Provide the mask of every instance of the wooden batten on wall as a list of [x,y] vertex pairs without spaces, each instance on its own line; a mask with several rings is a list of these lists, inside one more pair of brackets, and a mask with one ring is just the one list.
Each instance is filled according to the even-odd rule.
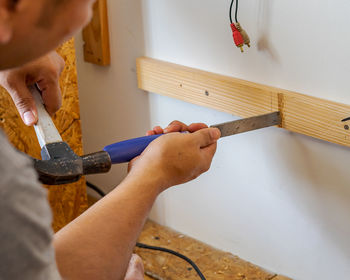
[[334,143],[350,147],[350,121],[342,121],[350,116],[350,106],[294,92],[230,77],[191,68],[145,57],[137,58],[137,71],[139,88],[148,91],[172,97],[195,104],[215,109],[242,117],[248,117],[280,110],[282,118],[281,128]]
[[85,61],[99,65],[104,66],[110,65],[110,49],[109,34],[108,21],[107,4],[106,0],[97,0],[94,5],[93,10],[93,17],[91,21],[88,26],[84,28],[83,32],[84,48],[84,57]]

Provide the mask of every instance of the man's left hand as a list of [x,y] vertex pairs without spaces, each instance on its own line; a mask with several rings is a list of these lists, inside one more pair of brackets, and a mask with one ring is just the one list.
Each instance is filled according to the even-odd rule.
[[50,53],[40,58],[21,67],[0,72],[0,84],[9,92],[22,119],[26,125],[31,126],[37,122],[37,111],[33,97],[28,89],[28,85],[33,85],[36,83],[42,93],[42,97],[47,110],[52,116],[61,106],[62,100],[59,82],[59,77],[65,65],[64,60],[55,52],[50,52]]

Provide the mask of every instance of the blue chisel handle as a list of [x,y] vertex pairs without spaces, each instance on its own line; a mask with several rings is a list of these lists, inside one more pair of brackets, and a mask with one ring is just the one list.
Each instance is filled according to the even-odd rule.
[[116,143],[106,146],[103,150],[107,152],[110,156],[113,165],[114,164],[128,162],[142,153],[150,143],[164,134],[157,134],[159,135],[154,135],[136,138]]

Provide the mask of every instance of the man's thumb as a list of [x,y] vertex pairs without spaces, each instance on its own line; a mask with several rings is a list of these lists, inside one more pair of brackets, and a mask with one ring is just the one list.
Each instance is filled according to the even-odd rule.
[[201,148],[207,147],[215,142],[220,138],[221,134],[219,129],[215,128],[205,128],[207,129],[203,129],[199,130],[192,134],[196,136],[198,140],[198,142]]
[[12,88],[9,92],[16,107],[23,121],[27,126],[31,126],[35,124],[37,121],[37,113],[34,100],[32,95],[29,90],[26,84],[18,82],[16,86],[16,88]]

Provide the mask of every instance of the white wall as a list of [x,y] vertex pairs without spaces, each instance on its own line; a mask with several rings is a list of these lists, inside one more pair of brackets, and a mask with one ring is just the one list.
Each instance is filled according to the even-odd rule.
[[[144,43],[142,13],[140,1],[108,1],[109,13],[111,56],[112,61],[110,67],[102,67],[84,62],[82,36],[77,36],[76,41],[78,78],[80,97],[84,152],[88,153],[100,150],[106,145],[129,138],[144,135],[150,124],[150,118],[148,100],[148,94],[137,89],[136,67],[135,62],[136,58],[144,54]],[[116,186],[126,174],[126,164],[111,167],[112,171],[108,175],[88,176],[90,181],[102,187],[107,191]]]
[[[278,1],[268,0],[240,1],[239,20],[252,38],[252,48],[241,54],[233,44],[228,19],[229,0],[172,0],[114,1],[109,2],[113,63],[108,70],[82,63],[81,40],[77,41],[80,90],[85,148],[87,152],[93,151],[115,140],[141,135],[149,128],[159,124],[164,126],[175,118],[188,123],[200,121],[210,124],[232,120],[234,116],[153,94],[148,96],[136,89],[134,58],[140,54],[197,68],[279,87],[350,104],[349,86],[350,64],[350,41],[348,29],[350,25],[350,2],[343,0]],[[350,149],[273,128],[221,139],[217,153],[210,171],[195,181],[168,191],[160,197],[150,216],[158,221],[219,248],[232,252],[247,260],[276,272],[298,279],[350,279],[350,173],[348,169],[350,158]],[[110,187],[117,183],[125,173],[117,166],[112,174],[91,178],[94,182]]]

